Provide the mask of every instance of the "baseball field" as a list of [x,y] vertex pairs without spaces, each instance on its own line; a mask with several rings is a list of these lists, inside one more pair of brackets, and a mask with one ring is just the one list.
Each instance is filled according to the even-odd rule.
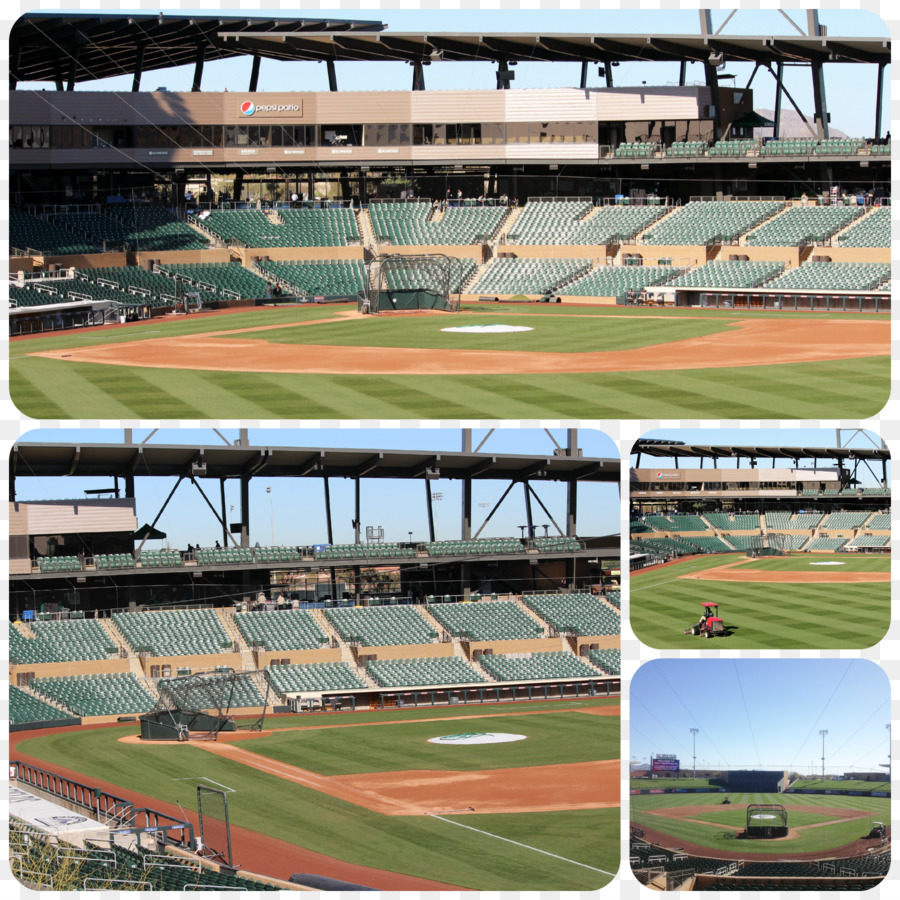
[[[872,314],[853,314],[641,309],[579,305],[476,304],[466,304],[461,312],[362,316],[350,305],[252,309],[174,317],[12,340],[10,348],[10,393],[21,412],[40,419],[150,419],[259,418],[269,419],[626,418],[866,418],[880,411],[889,396],[889,317]],[[442,328],[504,323],[532,330],[498,334],[446,333]]]
[[[595,890],[606,884],[617,870],[619,852],[619,698],[587,698],[573,701],[268,717],[263,731],[222,734],[218,742],[142,743],[135,723],[11,734],[10,758],[51,770],[197,824],[197,786],[215,787],[227,793],[234,861],[245,870],[285,879],[298,872],[314,873],[386,890]],[[504,743],[468,742],[485,734],[520,735],[524,738]],[[453,737],[446,744],[429,743],[436,737]]]
[[[635,795],[631,797],[630,820],[644,830],[644,839],[670,849],[679,849],[689,854],[725,859],[762,860],[788,859],[796,861],[865,854],[867,846],[877,845],[877,841],[865,839],[875,821],[888,822],[890,818],[890,798],[852,796],[730,792],[710,794]],[[770,839],[747,839],[740,836],[746,825],[746,808],[750,803],[779,804],[787,809],[788,837]],[[727,796],[732,802],[724,807],[722,801]]]
[[[661,649],[677,648],[712,649],[764,649],[867,648],[885,636],[890,620],[890,558],[886,555],[871,555],[802,553],[784,557],[747,558],[743,553],[702,556],[634,572],[631,576],[631,624],[636,635],[649,646]],[[710,639],[684,634],[684,628],[699,621],[702,601],[719,603],[719,616],[723,619],[727,634]]]

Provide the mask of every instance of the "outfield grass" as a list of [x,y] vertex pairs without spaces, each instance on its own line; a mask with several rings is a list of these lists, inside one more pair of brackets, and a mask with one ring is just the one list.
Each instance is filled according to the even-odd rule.
[[[737,858],[742,852],[764,853],[779,857],[802,852],[827,852],[866,836],[874,820],[887,821],[890,815],[890,799],[883,798],[848,797],[813,795],[731,793],[732,806],[722,807],[723,794],[675,795],[644,795],[631,797],[630,818],[634,823],[671,835],[675,841],[685,841],[718,850],[732,852]],[[788,828],[817,825],[799,832],[788,840],[769,841],[765,840],[747,841],[723,834],[723,827],[743,829],[746,824],[746,805],[750,803],[776,803],[790,807],[803,807],[801,811],[788,810]],[[830,819],[821,809],[856,809],[867,814],[867,818],[838,822],[832,825],[816,824]],[[653,816],[653,810],[677,808],[706,806],[703,812],[690,814],[691,821]]]
[[[631,575],[631,623],[636,635],[649,646],[660,649],[689,648],[700,650],[739,649],[857,649],[871,646],[885,636],[890,619],[890,584],[779,584],[715,582],[678,578],[682,575],[721,566],[744,555],[709,556]],[[731,634],[711,640],[683,634],[684,628],[700,618],[700,603],[706,601],[720,603],[719,613]],[[888,559],[859,557],[855,563],[889,566]],[[781,560],[788,564],[801,563],[802,557]],[[831,557],[816,555],[810,559],[826,560]]]
[[21,412],[39,419],[271,419],[304,420],[373,419],[409,420],[565,418],[569,419],[696,418],[763,419],[868,418],[881,410],[889,395],[890,360],[886,357],[805,364],[652,372],[485,376],[317,375],[236,373],[126,367],[18,356],[10,361],[10,396]]
[[[134,724],[113,728],[72,731],[22,741],[22,752],[187,809],[196,807],[196,784],[213,781],[229,789],[229,810],[232,823],[351,863],[381,868],[479,890],[595,890],[607,883],[610,877],[584,866],[616,872],[618,853],[618,809],[452,817],[468,829],[429,816],[385,816],[283,780],[189,745],[121,745],[117,738],[135,732]],[[366,731],[396,732],[400,741],[406,727],[421,728],[424,722],[411,725],[366,727]],[[360,762],[367,757],[367,743],[358,740],[355,750]],[[505,836],[529,846],[521,847],[498,840],[490,834]],[[301,742],[312,732],[284,734]],[[534,852],[534,848],[566,857],[562,860]],[[446,726],[432,725],[433,734],[445,733]],[[249,871],[253,860],[238,860]],[[605,719],[582,716],[598,725]],[[360,735],[353,727],[346,733]],[[469,830],[476,827],[489,835]]]
[[[890,554],[880,554],[876,555],[847,553],[830,554],[811,553],[786,557],[776,557],[760,558],[747,565],[752,568],[778,571],[825,572],[889,572],[891,568]],[[816,564],[825,562],[840,562],[841,566],[821,566]]]
[[[468,722],[412,722],[400,726],[368,725],[350,729],[338,728],[283,733],[253,740],[252,752],[325,775],[355,774],[416,769],[456,771],[469,771],[582,762],[619,758],[619,716],[599,717],[570,710],[531,716],[509,716],[486,719],[477,730],[525,734],[528,740],[494,745],[447,746],[428,743],[429,738],[476,729]],[[360,746],[365,746],[365,754],[360,754]]]

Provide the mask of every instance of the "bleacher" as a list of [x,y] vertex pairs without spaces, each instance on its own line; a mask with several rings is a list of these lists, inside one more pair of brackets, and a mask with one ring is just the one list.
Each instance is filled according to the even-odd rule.
[[533,294],[542,294],[548,291],[561,290],[564,285],[590,270],[592,263],[590,259],[516,258],[495,258],[488,263],[484,271],[469,289],[472,293]]
[[551,245],[572,243],[568,238],[594,206],[591,200],[529,200],[512,227],[508,236],[509,243],[523,245]]
[[688,157],[705,156],[710,149],[709,141],[674,141],[666,149],[666,156],[675,157]]
[[692,544],[677,538],[657,537],[652,539],[644,538],[637,541],[642,548],[640,552],[645,552],[648,547],[658,553],[665,556],[670,556],[678,554],[692,554],[696,553],[696,549]]
[[892,526],[891,523],[891,515],[888,513],[876,513],[872,518],[864,522],[864,526],[866,529],[877,530],[890,530]]
[[234,613],[234,621],[249,646],[258,646],[270,651],[283,651],[299,649],[317,649],[329,643],[329,639],[317,622],[312,613],[306,610],[275,610],[271,611],[238,612]]
[[231,651],[232,644],[214,610],[210,609],[190,610],[158,610],[143,612],[117,612],[112,615],[113,621],[136,652],[145,649],[153,656],[175,656],[217,654]]
[[488,681],[481,673],[475,670],[469,662],[460,657],[427,657],[423,658],[373,660],[366,663],[366,671],[379,686],[390,688],[420,686],[430,686],[477,683],[484,683]]
[[603,669],[607,674],[617,676],[621,674],[621,648],[608,648],[606,649],[593,649],[589,651],[588,658],[596,665]]
[[804,548],[806,551],[828,551],[835,552],[839,550],[848,542],[846,538],[842,538],[818,537],[811,540]]
[[284,227],[290,229],[293,242],[290,246],[313,247],[346,246],[360,241],[360,237],[356,217],[353,211],[347,208],[319,209],[302,208],[298,209],[279,209],[278,214],[284,222]]
[[862,535],[857,537],[845,546],[848,549],[863,548],[873,548],[888,547],[890,544],[890,537],[887,535]]
[[129,230],[119,222],[106,216],[99,212],[86,211],[82,212],[67,212],[52,214],[48,217],[50,222],[64,229],[71,234],[79,236],[89,243],[95,246],[104,245],[109,249],[123,249],[128,246]]
[[254,563],[253,549],[246,547],[228,547],[226,548],[198,548],[195,552],[196,560],[199,565],[245,565]]
[[701,551],[706,553],[729,552],[732,548],[718,537],[712,536],[707,536],[691,535],[685,539]]
[[684,206],[669,215],[645,233],[642,240],[644,245],[703,245],[716,240],[732,241],[778,212],[785,204],[774,201],[691,201]]
[[68,709],[78,716],[84,717],[146,713],[154,707],[155,699],[131,672],[93,675],[35,678],[31,684],[33,690]]
[[93,243],[74,235],[61,226],[15,209],[9,209],[9,248],[25,251],[37,251],[42,255],[79,255],[95,252]]
[[432,604],[428,610],[452,636],[464,636],[468,639],[479,641],[525,639],[543,636],[543,628],[529,616],[513,601],[483,601],[472,603]]
[[415,556],[415,551],[412,547],[404,546],[391,542],[379,543],[373,542],[362,544],[336,544],[314,551],[315,559],[356,559],[361,558],[372,559]]
[[361,260],[336,260],[330,261],[301,262],[261,261],[259,266],[266,276],[283,280],[289,283],[297,294],[324,295],[356,294],[365,289],[366,279],[364,264]]
[[[669,282],[670,287],[731,288],[755,288],[769,282],[784,270],[784,263],[777,261],[755,260],[714,260],[687,272]],[[772,282],[766,287],[773,287]]]
[[623,243],[631,240],[667,212],[666,207],[645,205],[635,206],[609,206],[599,207],[589,218],[577,221],[567,235],[565,243],[576,245],[605,245],[612,242]]
[[275,215],[275,222],[262,210],[231,210],[213,211],[200,224],[225,243],[235,241],[251,248],[319,246],[343,246],[360,239],[354,215],[348,208],[338,208],[325,210],[302,209],[296,210],[279,210]]
[[130,553],[119,553],[115,554],[95,554],[93,558],[95,567],[98,571],[116,568],[134,568],[135,564],[134,556]]
[[71,714],[52,705],[47,701],[34,696],[10,683],[8,697],[9,725],[13,726],[36,722],[50,721],[71,718]]
[[533,538],[533,545],[538,551],[547,553],[554,552],[569,552],[576,551],[581,549],[581,542],[575,537],[556,535],[557,536],[537,537]]
[[579,635],[592,636],[619,634],[621,630],[620,614],[600,599],[588,593],[580,592],[569,594],[546,594],[524,595],[523,602],[541,618],[549,623],[558,631],[573,631]]
[[172,276],[177,274],[183,276],[192,286],[187,289],[193,291],[204,287],[216,295],[222,296],[225,291],[232,293],[243,299],[261,299],[265,297],[268,284],[266,280],[243,266],[238,262],[225,263],[195,264],[167,264],[163,269]]
[[878,289],[884,280],[890,277],[891,263],[840,262],[825,262],[809,261],[786,271],[768,284],[766,288],[787,290],[868,291]]
[[327,662],[298,665],[270,666],[266,668],[266,675],[273,689],[280,694],[296,692],[316,692],[346,690],[354,690],[366,687],[365,681],[345,662]]
[[728,157],[745,156],[758,150],[759,144],[755,139],[733,139],[719,141],[709,147],[708,155],[711,157]]
[[11,665],[36,664],[85,660],[104,660],[118,652],[115,643],[96,620],[74,620],[37,622],[30,623],[34,637],[26,637],[10,621],[9,626],[9,660]]
[[132,250],[143,252],[152,252],[176,250],[198,250],[207,249],[210,245],[208,239],[186,224],[175,217],[169,210],[158,207],[128,205],[111,209],[110,213],[118,220],[126,231],[126,239]]
[[41,573],[56,573],[76,571],[80,571],[83,567],[81,560],[76,556],[55,556],[51,557],[37,557],[38,567]]
[[400,203],[375,201],[369,204],[368,208],[376,238],[380,242],[388,241],[397,246],[430,245],[466,245],[486,241],[494,235],[506,213],[506,208],[498,206],[449,206],[439,221],[430,220],[433,205],[427,201],[416,201]]
[[795,529],[812,529],[818,526],[825,515],[821,513],[799,513],[792,516],[791,521],[790,528]]
[[831,206],[791,206],[746,236],[748,245],[757,246],[798,246],[803,242],[812,242],[821,243],[848,225],[853,219],[862,215],[863,211],[860,207]]
[[164,550],[151,550],[145,549],[140,551],[139,560],[141,568],[155,568],[177,566],[183,566],[184,562],[182,555],[179,551]]
[[337,609],[327,609],[323,612],[344,641],[359,642],[366,646],[384,646],[426,644],[433,642],[437,637],[431,626],[414,608],[407,606],[383,606],[379,607],[360,607]]
[[871,515],[871,511],[863,512],[844,512],[832,512],[819,526],[822,529],[830,530],[835,529],[854,529],[860,527],[866,520]]
[[880,206],[863,216],[844,232],[838,235],[838,245],[842,247],[872,247],[889,248],[891,241],[891,208],[887,206]]
[[629,290],[640,291],[652,286],[661,284],[676,276],[680,270],[670,266],[623,266],[603,266],[593,269],[566,285],[564,293],[571,296],[594,296],[598,297],[625,296]]
[[638,141],[636,142],[622,142],[617,146],[614,154],[616,158],[650,158],[656,156],[660,151],[660,144],[657,142],[648,142]]
[[578,657],[570,653],[562,651],[538,652],[526,656],[494,654],[481,656],[480,662],[484,669],[498,681],[521,681],[597,677],[597,671]]
[[[418,289],[425,285],[440,286],[435,283],[440,276],[436,274],[435,269],[427,264],[421,264],[417,266],[407,264],[402,267],[390,267],[383,270],[388,288],[396,290],[411,289]],[[448,292],[453,293],[460,293],[465,282],[472,276],[478,265],[475,259],[451,258],[450,262]]]
[[690,531],[704,531],[708,530],[708,526],[699,515],[691,515],[673,514],[668,517],[672,524],[672,529],[679,532]]

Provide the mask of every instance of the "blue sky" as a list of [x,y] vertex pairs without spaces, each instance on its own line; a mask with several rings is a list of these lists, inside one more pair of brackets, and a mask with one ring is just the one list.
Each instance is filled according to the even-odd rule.
[[[327,542],[322,479],[275,479],[259,477],[250,482],[251,544],[310,544]],[[342,448],[460,450],[462,437],[459,429],[250,429],[252,445]],[[363,479],[361,490],[361,526],[383,526],[385,542],[404,541],[429,539],[424,489],[421,481]],[[209,546],[221,537],[221,529],[195,487],[183,482],[156,526],[165,532],[172,547],[185,548],[188,543]],[[579,487],[579,536],[595,536],[619,533],[619,484],[584,484]],[[83,499],[85,489],[112,486],[112,478],[17,478],[18,500]],[[484,444],[483,452],[553,455],[554,444],[544,431],[497,428]],[[434,502],[437,539],[460,538],[461,492],[459,483],[444,478],[430,482],[431,492],[443,496]],[[335,543],[353,541],[354,488],[351,479],[330,479]],[[483,530],[481,537],[517,536],[526,520],[523,488],[515,487]],[[80,444],[124,441],[123,430],[54,429],[28,431],[20,440]],[[139,524],[153,521],[174,483],[174,479],[140,478],[135,481]],[[473,534],[508,486],[504,481],[473,482]],[[219,444],[222,440],[210,429],[172,429],[158,431],[149,441],[155,444]],[[585,457],[618,458],[616,446],[608,436],[594,429],[579,430],[579,445]],[[561,528],[565,527],[565,488],[560,485],[536,482],[532,485]],[[226,506],[234,505],[235,522],[239,511],[239,486],[229,481],[226,491]],[[218,481],[200,481],[211,502],[219,509]],[[537,525],[550,524],[550,535],[557,532],[535,502],[532,519]],[[566,431],[557,428],[551,432],[559,445],[566,446]],[[473,450],[487,434],[487,429],[473,430]],[[133,440],[141,443],[150,433],[149,429],[134,429]],[[238,438],[238,429],[219,429],[230,442]]]
[[879,771],[889,752],[890,686],[886,673],[873,663],[862,659],[685,659],[649,661],[638,670],[631,684],[630,752],[632,761],[644,761],[657,754],[676,754],[683,769],[693,766],[691,727],[697,727],[697,767],[717,768],[789,769],[804,774],[821,774],[822,738],[819,732],[824,729],[826,773],[842,774],[846,771]]
[[[790,446],[832,448],[839,446],[835,429],[787,428],[762,429],[739,428],[677,429],[660,429],[647,432],[642,437],[649,439],[677,440],[689,444],[709,445],[768,446]],[[881,447],[881,437],[873,432],[860,433],[851,428],[841,432],[840,446],[864,449],[875,449]],[[857,477],[864,486],[875,486],[880,484],[881,464],[870,463],[871,471],[862,462],[857,470]],[[673,462],[661,457],[642,456],[641,467],[669,467]],[[680,459],[678,465],[682,468],[700,468],[700,459]],[[721,459],[718,463],[719,468],[737,468],[737,460]],[[813,460],[800,460],[800,468],[813,468]],[[775,464],[791,466],[793,462],[786,460]],[[891,478],[891,461],[887,466],[887,477]],[[741,468],[746,468],[748,460],[744,459],[740,461]],[[630,465],[634,466],[636,457],[633,453],[630,458]],[[833,467],[833,463],[825,461],[823,467]],[[770,461],[764,461],[759,466],[771,466]],[[708,460],[703,465],[708,468],[710,464]]]
[[[575,33],[582,31],[613,33],[699,34],[699,16],[696,10],[450,10],[442,11],[326,8],[315,10],[246,10],[252,16],[354,19],[382,21],[394,32]],[[877,69],[873,65],[825,65],[826,95],[833,126],[853,136],[873,135]],[[340,90],[410,90],[413,69],[404,63],[375,63],[348,62],[336,64]],[[259,85],[261,92],[293,88],[317,91],[328,91],[326,67],[316,62],[284,63],[262,60]],[[428,90],[494,88],[495,65],[486,62],[433,64],[424,71]],[[799,32],[778,10],[739,9],[725,26],[722,36],[745,34],[788,37]],[[513,88],[578,86],[580,63],[519,63]],[[819,18],[831,36],[890,36],[886,24],[871,12],[848,10],[821,10]],[[678,84],[678,63],[623,63],[614,70],[616,86]],[[245,90],[249,81],[250,59],[207,63],[202,81],[205,90]],[[145,73],[141,84],[144,91],[164,86],[171,90],[190,90],[193,66]],[[806,68],[786,67],[785,81],[788,91],[806,113],[813,112],[811,76]],[[771,75],[761,70],[753,81],[756,108],[774,108],[775,82]],[[727,62],[726,72],[735,76],[734,85],[743,88],[753,71],[753,64]],[[78,89],[130,90],[131,75],[82,86]],[[687,82],[704,82],[702,66],[692,63],[687,70]],[[787,10],[793,22],[806,33],[805,10]],[[712,11],[713,29],[718,31],[731,11]],[[882,135],[889,127],[889,96],[885,97]],[[605,86],[591,65],[589,87]],[[890,66],[885,71],[885,89],[889,92]],[[221,12],[211,8],[194,12],[207,15]],[[238,14],[238,10],[223,9],[224,16]],[[172,9],[172,14],[187,14],[190,10]],[[782,109],[792,109],[786,98]]]

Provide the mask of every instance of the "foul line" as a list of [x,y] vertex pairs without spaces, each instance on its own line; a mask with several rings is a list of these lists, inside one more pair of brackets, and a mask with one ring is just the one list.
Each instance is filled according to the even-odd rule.
[[476,832],[545,855],[597,872],[615,877],[616,873],[590,866],[550,852],[479,829],[445,818],[443,816],[431,813],[427,813],[426,815]]

